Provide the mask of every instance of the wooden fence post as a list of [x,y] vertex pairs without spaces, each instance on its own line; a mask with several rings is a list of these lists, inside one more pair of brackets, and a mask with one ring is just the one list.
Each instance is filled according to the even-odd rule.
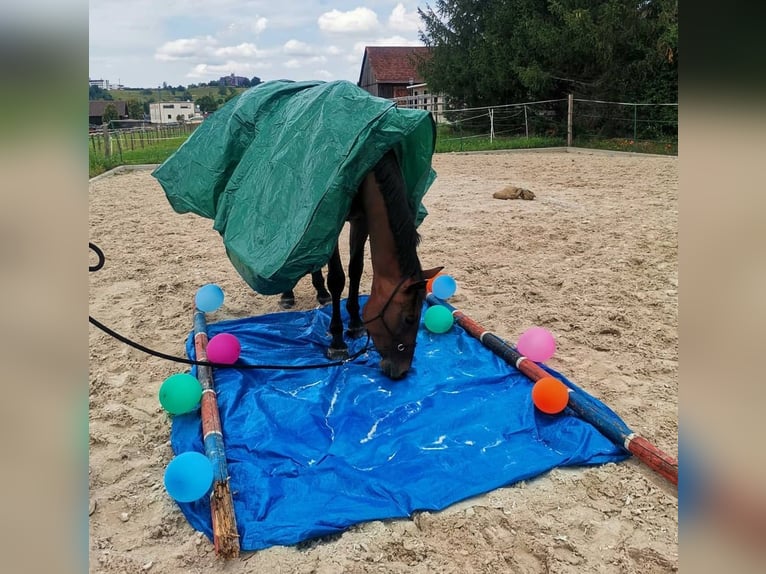
[[104,145],[105,157],[108,158],[111,156],[111,148],[109,131],[108,127],[108,123],[104,123],[103,126],[104,141]]
[[567,131],[567,147],[572,147],[573,128],[572,130],[573,112],[573,94],[568,94],[568,108]]

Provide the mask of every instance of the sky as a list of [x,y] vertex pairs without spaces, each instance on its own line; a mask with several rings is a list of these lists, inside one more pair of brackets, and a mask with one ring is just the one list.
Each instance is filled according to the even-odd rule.
[[365,45],[422,45],[417,31],[422,25],[417,13],[417,6],[425,7],[427,0],[158,0],[91,0],[89,11],[89,77],[137,88],[153,88],[166,83],[173,86],[210,81],[232,73],[250,78],[257,76],[263,81],[278,79],[303,80],[345,80],[358,82]]

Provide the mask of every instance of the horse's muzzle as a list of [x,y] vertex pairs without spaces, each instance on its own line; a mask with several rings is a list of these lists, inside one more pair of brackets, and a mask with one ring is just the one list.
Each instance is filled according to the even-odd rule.
[[391,360],[387,359],[383,359],[380,363],[380,367],[382,371],[385,375],[393,380],[398,380],[404,377],[409,369],[409,366],[404,366],[395,364]]

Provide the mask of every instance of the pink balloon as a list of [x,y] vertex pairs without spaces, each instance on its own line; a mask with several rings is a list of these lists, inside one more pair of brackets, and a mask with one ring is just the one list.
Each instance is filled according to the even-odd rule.
[[225,364],[233,364],[238,360],[241,350],[241,345],[237,338],[233,335],[226,333],[221,333],[214,336],[208,341],[207,348],[207,357],[210,362]]
[[519,338],[517,344],[517,348],[520,353],[529,359],[535,362],[544,362],[551,358],[555,352],[556,346],[553,335],[547,330],[541,327],[533,327],[526,330]]

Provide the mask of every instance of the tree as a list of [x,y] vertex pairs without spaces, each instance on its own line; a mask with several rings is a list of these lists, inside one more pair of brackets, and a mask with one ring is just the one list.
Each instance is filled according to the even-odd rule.
[[431,49],[431,58],[421,65],[421,70],[431,90],[451,95],[450,105],[478,106],[543,99],[559,99],[570,93],[582,98],[642,101],[677,101],[677,0],[437,0],[434,4],[418,11],[424,26],[420,39]]
[[221,84],[218,88],[218,94],[222,96],[225,96],[227,93],[227,89],[225,85]]
[[250,86],[253,87],[258,85],[263,82],[262,81],[259,77],[255,76],[250,80]]
[[97,86],[91,85],[89,88],[89,100],[113,100],[113,96],[108,92]]
[[203,113],[207,113],[215,111],[218,107],[218,103],[212,96],[208,94],[197,99],[195,103],[200,109]]
[[126,102],[127,108],[127,113],[129,118],[134,119],[143,119],[144,113],[144,108],[140,101],[135,99],[131,99]]
[[119,117],[117,109],[115,105],[110,103],[105,108],[102,117],[102,122],[107,124],[113,121],[118,119]]

